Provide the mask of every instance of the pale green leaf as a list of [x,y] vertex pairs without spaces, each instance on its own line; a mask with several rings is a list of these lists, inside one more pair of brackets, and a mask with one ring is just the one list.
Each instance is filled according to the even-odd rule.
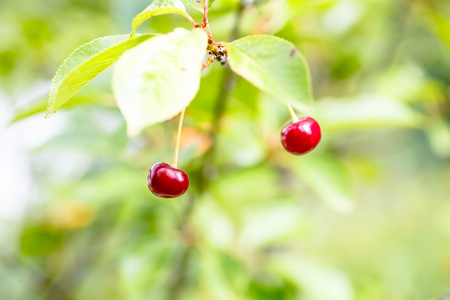
[[269,204],[258,203],[258,205],[247,212],[247,215],[245,216],[242,228],[239,232],[238,239],[239,244],[244,246],[248,249],[256,249],[278,244],[285,243],[289,241],[295,240],[302,236],[302,233],[305,229],[305,220],[301,214],[298,203],[295,201],[287,202],[278,195],[276,195],[277,201],[273,201]]
[[307,159],[298,161],[293,167],[294,173],[319,196],[324,203],[337,212],[346,213],[350,213],[354,208],[351,181],[349,171],[335,159],[323,157],[316,157],[312,156]]
[[133,36],[139,25],[149,18],[159,15],[166,14],[179,14],[189,19],[189,17],[181,0],[154,0],[149,6],[135,17],[132,22],[132,36]]
[[60,67],[52,81],[51,90],[49,96],[46,118],[51,115],[85,85],[112,64],[127,50],[145,41],[155,35],[142,35],[129,39],[127,35],[112,36],[102,37],[94,40],[81,46],[74,51],[69,56]]
[[[71,100],[64,105],[64,109],[72,108],[81,106],[86,105],[94,105],[111,106],[115,105],[110,94],[100,93],[92,93],[88,95],[76,95],[71,98]],[[17,122],[37,114],[45,112],[47,107],[48,99],[49,98],[45,97],[37,99],[25,107],[21,108],[15,112],[13,119],[9,122],[12,123]]]
[[167,120],[173,117],[186,107],[195,96],[199,88],[201,68],[206,53],[207,37],[204,31],[200,29],[190,31],[178,28],[166,35],[159,36],[147,41],[125,53],[119,60],[113,72],[113,91],[119,107],[126,120],[129,134],[133,135],[137,134],[144,128],[150,125]]
[[[183,1],[191,7],[195,9],[201,11],[199,12],[203,12],[204,4],[204,0],[185,0]],[[211,6],[215,0],[209,0],[208,7],[212,7]]]
[[296,255],[292,253],[286,253],[283,255],[273,256],[269,261],[269,268],[272,272],[290,280],[298,286],[302,286],[302,291],[303,297],[300,299],[321,300],[355,300],[354,291],[350,281],[344,273],[339,270],[304,257],[304,254]]
[[450,50],[450,20],[443,15],[432,10],[429,10],[425,12],[429,16],[429,20],[431,24],[432,29],[440,36],[442,41],[446,44],[446,45]]
[[309,69],[306,61],[294,44],[277,37],[264,35],[256,35],[243,38],[230,43],[224,43],[228,49],[228,61],[232,70],[253,84],[261,90],[282,101],[290,103],[293,107],[304,112],[309,112],[313,103],[311,87],[311,81],[309,73]]
[[429,122],[426,132],[428,138],[430,143],[431,148],[436,155],[442,158],[446,159],[450,157],[450,127],[445,120],[441,120],[437,118],[433,122]]
[[377,95],[363,95],[354,99],[324,99],[318,102],[316,107],[315,116],[319,121],[323,130],[329,132],[333,131],[352,130],[370,129],[375,128],[410,127],[414,127],[420,124],[421,116],[414,112],[406,105],[396,100]]

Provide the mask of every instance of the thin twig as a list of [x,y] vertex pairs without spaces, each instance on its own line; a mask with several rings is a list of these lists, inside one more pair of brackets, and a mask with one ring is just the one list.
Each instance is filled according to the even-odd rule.
[[202,26],[206,29],[206,33],[207,33],[209,39],[213,42],[213,40],[209,24],[208,15],[209,4],[209,0],[204,0],[204,5],[203,22]]

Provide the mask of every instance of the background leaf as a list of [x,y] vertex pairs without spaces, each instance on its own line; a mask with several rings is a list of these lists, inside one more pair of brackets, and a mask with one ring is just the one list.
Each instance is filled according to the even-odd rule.
[[263,91],[282,101],[286,101],[296,108],[303,111],[309,111],[313,102],[311,88],[311,81],[307,62],[297,49],[294,44],[277,37],[265,35],[256,35],[243,38],[230,43],[224,43],[228,48],[228,59],[231,69]]
[[135,17],[132,22],[132,36],[133,36],[139,25],[148,19],[154,16],[165,14],[178,14],[188,17],[184,6],[180,0],[155,0],[144,10]]
[[427,10],[426,13],[429,17],[429,22],[431,23],[432,29],[433,30],[441,37],[442,41],[446,44],[449,49],[450,47],[450,21],[447,15],[447,18],[440,13],[438,13],[432,10]]
[[81,46],[72,53],[69,56],[60,67],[53,79],[48,102],[47,117],[51,115],[85,85],[113,63],[127,50],[154,36],[155,35],[143,35],[128,39],[128,35],[113,36],[101,37]]
[[113,74],[113,90],[120,109],[128,125],[128,133],[132,135],[139,133],[144,127],[167,120],[173,117],[186,107],[195,96],[199,88],[201,67],[206,52],[207,36],[203,30],[197,29],[190,31],[178,28],[173,32],[148,41],[129,51],[119,60]]
[[338,300],[351,300],[355,299],[353,295],[354,294],[352,286],[347,277],[338,270],[328,266],[324,266],[310,259],[304,258],[298,258],[297,256],[285,254],[287,255],[273,257],[270,263],[272,268],[278,273],[294,282],[299,286],[301,286],[305,296],[304,299],[319,300],[319,299]]
[[[65,104],[64,109],[79,107],[85,105],[90,105],[92,104],[106,106],[115,106],[115,104],[111,94],[101,93],[97,92],[95,93],[90,93],[87,95],[76,95],[71,98],[71,101]],[[37,99],[26,106],[16,111],[10,123],[14,123],[35,115],[46,111],[48,99],[43,97]]]
[[343,99],[324,99],[317,104],[315,114],[320,121],[321,127],[327,131],[354,130],[366,129],[384,127],[416,127],[420,119],[420,115],[414,112],[407,106],[398,101],[385,97],[374,95],[362,95],[356,99],[347,100]]
[[[188,4],[191,7],[195,9],[201,11],[199,12],[203,12],[203,10],[204,0],[184,0],[184,2]],[[211,7],[215,0],[210,0],[208,4],[208,7]]]
[[309,159],[298,161],[294,164],[294,172],[307,186],[313,190],[328,207],[338,212],[347,214],[352,212],[354,208],[354,203],[352,187],[350,176],[348,170],[338,161],[334,159],[325,157],[310,157]]

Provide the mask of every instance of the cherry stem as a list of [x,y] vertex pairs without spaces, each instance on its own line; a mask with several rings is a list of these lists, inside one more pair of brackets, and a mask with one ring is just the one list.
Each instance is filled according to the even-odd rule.
[[176,169],[177,167],[179,150],[180,146],[181,134],[183,123],[183,121],[185,113],[185,109],[184,108],[181,112],[179,122],[177,136],[175,151],[174,158],[172,165],[172,167]]
[[[180,145],[181,135],[183,124],[184,117],[185,113],[185,109],[184,108],[181,112],[179,122],[177,134],[177,135],[174,158],[172,165],[173,168],[177,168],[178,161],[178,157]],[[211,64],[215,59],[215,54],[210,54],[207,59],[202,66],[201,71],[201,72]]]
[[295,123],[299,121],[299,119],[296,115],[294,111],[291,106],[290,106],[288,102],[286,102],[286,104],[290,113],[293,123]]

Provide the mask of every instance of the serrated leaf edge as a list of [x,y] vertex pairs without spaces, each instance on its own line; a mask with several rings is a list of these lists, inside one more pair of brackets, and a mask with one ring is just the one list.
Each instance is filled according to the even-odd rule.
[[[72,56],[75,53],[80,49],[99,40],[114,37],[118,37],[122,36],[125,37],[129,36],[125,34],[123,35],[116,35],[104,36],[96,38],[92,40],[81,45],[74,50],[70,53],[59,67],[52,79],[47,108],[45,118],[48,119],[57,109],[53,110],[53,106],[55,102],[57,93],[59,88],[68,76],[87,60],[87,59],[82,62],[76,66],[73,70],[61,79],[61,83],[58,87],[56,84],[56,79],[58,74],[66,63]],[[99,52],[87,58],[91,59],[112,48],[117,46],[121,43],[128,41],[131,38],[128,38],[116,44],[106,48]],[[147,34],[144,36],[155,36],[158,34]],[[144,35],[139,35],[135,37],[140,37]],[[69,97],[64,103],[70,99]]]

